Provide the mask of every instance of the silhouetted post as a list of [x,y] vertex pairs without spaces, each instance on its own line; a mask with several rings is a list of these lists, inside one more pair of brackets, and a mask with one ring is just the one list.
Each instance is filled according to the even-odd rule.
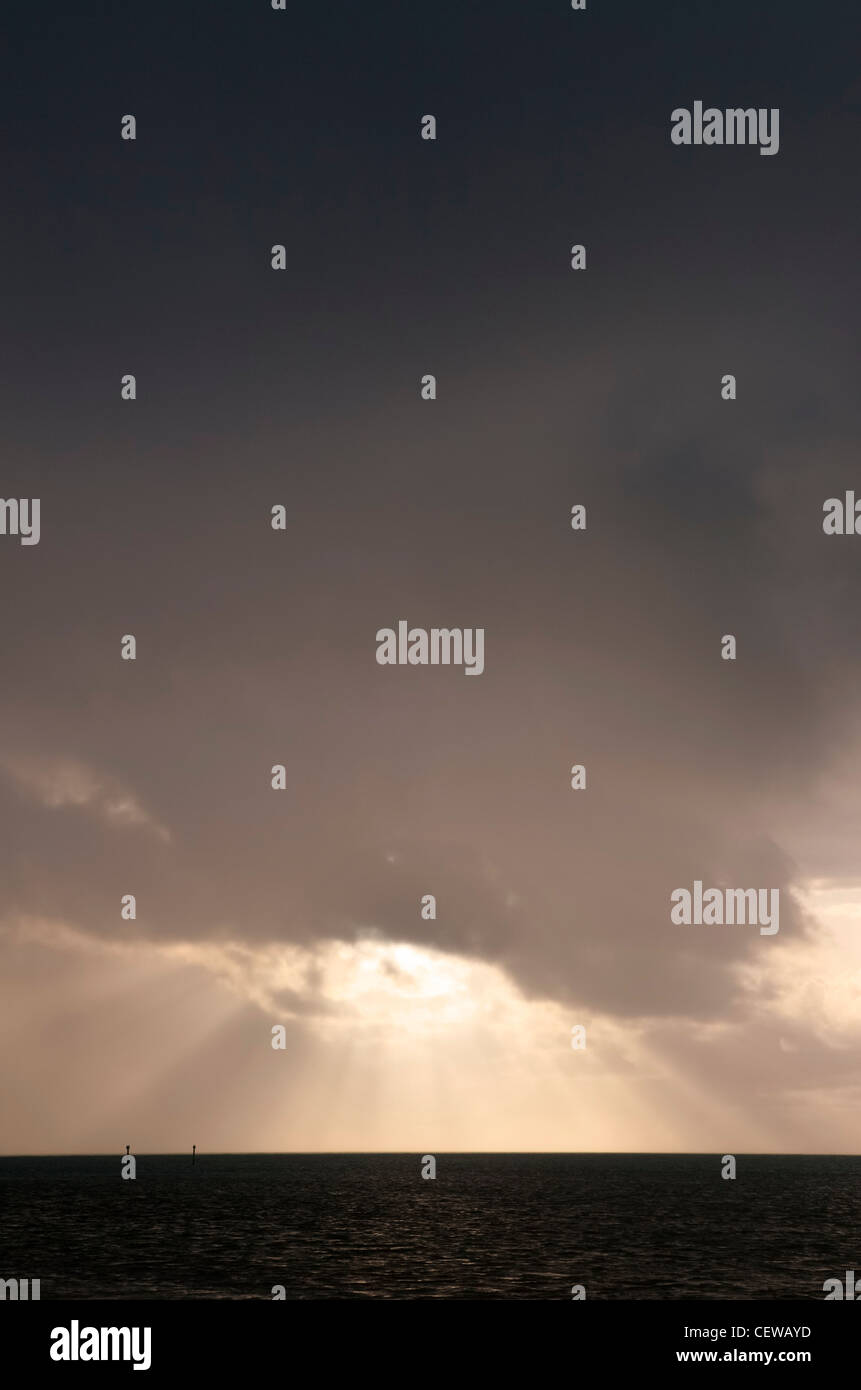
[[193,1148],[192,1163],[194,1167],[196,1150],[196,1145],[193,1145]]
[[128,1156],[130,1146],[128,1145],[126,1145],[126,1153]]

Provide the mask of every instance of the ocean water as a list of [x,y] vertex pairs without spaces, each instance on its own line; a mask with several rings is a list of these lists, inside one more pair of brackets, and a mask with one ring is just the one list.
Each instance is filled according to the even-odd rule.
[[571,1285],[584,1284],[588,1299],[823,1299],[823,1281],[861,1267],[861,1157],[739,1156],[736,1181],[721,1180],[720,1155],[481,1155],[437,1153],[437,1178],[422,1180],[420,1155],[199,1155],[193,1167],[189,1156],[137,1155],[137,1179],[122,1181],[120,1156],[0,1158],[0,1278],[40,1278],[42,1299],[271,1299],[273,1285],[283,1285],[289,1299],[571,1299]]

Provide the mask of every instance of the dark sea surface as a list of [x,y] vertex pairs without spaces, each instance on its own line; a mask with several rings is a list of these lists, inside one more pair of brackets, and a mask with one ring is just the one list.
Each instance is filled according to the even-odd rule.
[[137,1155],[137,1179],[121,1180],[121,1156],[0,1158],[0,1278],[40,1278],[42,1299],[271,1299],[273,1286],[283,1285],[289,1299],[571,1299],[571,1285],[584,1284],[587,1299],[823,1299],[823,1281],[861,1267],[861,1157],[737,1156],[737,1180],[722,1180],[720,1155],[438,1155],[436,1179],[421,1179],[421,1155],[199,1155],[194,1167],[189,1156]]

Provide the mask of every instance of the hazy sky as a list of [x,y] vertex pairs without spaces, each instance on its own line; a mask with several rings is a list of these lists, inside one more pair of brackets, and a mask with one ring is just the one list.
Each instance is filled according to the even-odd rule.
[[[41,498],[40,544],[0,535],[3,680],[0,686],[0,1147],[5,1153],[272,1149],[858,1151],[861,1023],[860,538],[823,535],[823,501],[861,487],[857,334],[861,27],[856,5],[787,0],[667,3],[543,0],[270,7],[253,3],[14,15],[1,88],[7,138],[2,216],[4,497]],[[694,104],[780,109],[780,152],[671,145],[670,113]],[[671,924],[670,893],[697,880],[708,886],[780,888],[780,931]],[[375,633],[404,619],[413,627],[483,627],[486,669],[378,666]],[[570,270],[571,244],[586,244],[587,271]],[[272,244],[287,246],[287,271],[270,269]],[[136,374],[138,399],[120,400],[123,374]],[[587,790],[570,790],[573,763],[586,765]],[[436,142],[419,138],[424,113],[438,119]],[[570,530],[573,504],[587,506],[587,530]],[[737,376],[738,400],[721,400],[723,374]],[[420,399],[423,374],[436,374],[438,399]],[[137,141],[120,140],[124,114],[137,117]],[[737,661],[719,657],[725,633],[737,636]],[[422,894],[437,896],[436,921],[421,919]],[[287,507],[286,531],[271,530],[272,505]],[[137,637],[137,660],[119,659],[126,633]],[[138,918],[122,921],[119,900],[132,893]],[[569,1045],[575,1024],[587,1027],[585,1052]]]

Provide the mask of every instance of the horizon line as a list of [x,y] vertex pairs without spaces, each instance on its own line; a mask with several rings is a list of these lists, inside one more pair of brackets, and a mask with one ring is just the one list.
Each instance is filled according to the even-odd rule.
[[[485,1150],[446,1150],[436,1149],[434,1153],[450,1156],[536,1156],[667,1157],[711,1157],[717,1153],[717,1149],[699,1150],[574,1150],[564,1149],[527,1150],[511,1149]],[[231,1150],[203,1151],[196,1145],[196,1157],[247,1157],[394,1156],[414,1156],[418,1149],[346,1150],[342,1149],[312,1150]],[[861,1157],[861,1151],[849,1152],[819,1151],[753,1151],[735,1150],[733,1157]],[[87,1151],[77,1151],[21,1154],[0,1152],[0,1160],[51,1157],[67,1158],[78,1157],[125,1157],[115,1151]],[[192,1150],[171,1151],[135,1150],[136,1155],[155,1157],[192,1157]]]

